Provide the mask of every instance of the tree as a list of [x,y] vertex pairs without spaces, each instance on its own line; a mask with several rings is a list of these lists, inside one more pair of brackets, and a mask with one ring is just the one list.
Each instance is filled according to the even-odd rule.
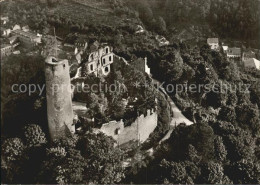
[[198,164],[201,160],[201,156],[199,156],[197,151],[194,146],[190,144],[191,145],[188,145],[187,159],[190,161],[196,163],[194,164]]
[[46,143],[47,141],[45,135],[45,133],[44,133],[39,125],[31,124],[27,125],[26,125],[24,129],[24,136],[26,144],[30,147],[34,146],[38,146]]
[[224,144],[223,145],[223,140],[221,136],[216,136],[216,138],[214,140],[214,146],[216,159],[222,162],[226,159],[227,153],[227,151]]
[[2,149],[2,153],[4,157],[5,157],[7,161],[15,161],[21,159],[22,156],[25,150],[25,147],[21,139],[19,138],[9,138],[11,139],[6,139],[3,144]]
[[221,164],[210,161],[202,166],[202,171],[201,176],[202,180],[201,183],[218,184],[230,184],[231,182],[228,177],[227,178],[224,174],[224,170]]
[[194,183],[196,183],[198,178],[201,174],[201,168],[193,162],[189,161],[184,161],[183,164],[184,165],[188,176],[192,179]]
[[139,16],[141,19],[143,21],[149,25],[150,24],[152,19],[153,19],[153,14],[152,10],[149,5],[146,1],[136,1],[138,8]]
[[242,128],[249,128],[254,134],[258,134],[260,129],[260,120],[259,111],[257,105],[256,107],[249,105],[244,104],[244,105],[237,106],[236,109],[237,116],[237,120],[239,124]]
[[88,132],[80,138],[78,146],[81,149],[83,157],[86,159],[87,166],[85,168],[86,179],[86,183],[96,183],[103,184],[120,182],[124,175],[124,169],[122,165],[123,160],[124,156],[122,151],[118,147],[114,147],[116,142],[111,138],[106,136],[102,133],[95,134]]
[[260,165],[259,161],[253,161],[252,159],[246,160],[247,159],[243,159],[241,160],[236,162],[232,164],[231,163],[230,170],[232,170],[232,173],[230,173],[230,177],[233,179],[234,183],[239,184],[259,184],[260,182]]
[[160,162],[159,167],[160,165],[160,170],[162,175],[160,178],[159,183],[169,184],[170,183],[176,184],[180,183],[181,184],[185,184],[188,177],[184,166],[183,164],[174,162],[170,162],[164,159]]
[[166,56],[165,60],[162,60],[160,63],[160,68],[163,74],[165,74],[164,79],[165,81],[166,79],[168,83],[174,82],[180,78],[182,74],[183,70],[183,61],[181,57],[178,53],[176,54],[170,53],[170,54]]
[[206,123],[198,123],[198,125],[196,129],[196,135],[195,137],[197,142],[196,143],[196,148],[199,152],[204,158],[211,158],[213,153],[214,141],[214,132],[212,128]]
[[165,32],[166,30],[166,24],[164,20],[161,16],[159,16],[155,24],[156,27],[158,32],[161,33]]
[[23,174],[23,170],[22,167],[26,158],[25,149],[26,149],[21,139],[19,138],[9,138],[11,139],[6,139],[3,143],[1,153],[1,182],[4,183],[20,183],[21,181],[20,177],[21,178]]
[[182,164],[173,162],[171,164],[171,177],[170,182],[174,183],[175,184],[179,183],[184,184],[187,177],[187,174],[185,168]]
[[46,148],[47,158],[44,162],[43,160],[42,170],[40,174],[40,179],[41,183],[53,183],[64,184],[73,183],[73,184],[85,182],[83,180],[84,176],[83,172],[86,165],[86,160],[81,156],[80,151],[76,150],[72,148],[67,149],[67,150],[63,147],[57,146],[59,147],[57,147]]
[[233,123],[235,123],[237,115],[236,117],[235,107],[234,109],[234,107],[226,106],[222,106],[219,112],[218,117],[219,120],[227,121]]

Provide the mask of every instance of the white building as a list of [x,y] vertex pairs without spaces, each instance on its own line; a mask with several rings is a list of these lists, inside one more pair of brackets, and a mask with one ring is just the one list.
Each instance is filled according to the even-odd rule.
[[162,46],[166,46],[170,44],[168,40],[164,37],[160,35],[158,35],[157,34],[156,39],[159,43],[160,48]]
[[217,38],[208,38],[207,41],[208,46],[209,45],[212,50],[217,50],[219,47],[219,39]]
[[222,46],[222,48],[225,54],[226,52],[227,54],[228,47],[229,46]]
[[143,33],[145,31],[141,25],[137,25],[136,30],[135,34],[136,32],[136,34],[141,33]]
[[247,60],[252,58],[256,58],[256,56],[255,52],[251,51],[245,51],[244,53],[243,51],[242,60],[243,62]]
[[250,58],[244,61],[244,66],[248,68],[253,68],[259,70],[260,70],[260,61],[254,58]]
[[241,56],[241,48],[233,47],[235,48],[229,48],[227,51],[227,57],[230,58],[240,58]]

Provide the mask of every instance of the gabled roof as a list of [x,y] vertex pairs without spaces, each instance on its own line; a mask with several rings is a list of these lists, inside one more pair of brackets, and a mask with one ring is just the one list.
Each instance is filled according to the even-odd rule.
[[26,32],[22,30],[14,30],[11,32],[20,36],[21,34],[24,38],[25,37],[29,38],[34,39],[38,38],[37,34],[36,34],[32,32]]
[[256,56],[255,52],[251,51],[247,51],[243,53],[243,56],[247,58],[255,58]]
[[223,50],[226,51],[228,50],[228,46],[222,46]]
[[260,61],[254,58],[250,58],[244,62],[245,67],[252,67],[257,69],[260,70]]
[[217,38],[208,38],[207,41],[208,44],[215,43],[219,43],[219,39]]
[[233,47],[235,48],[230,48],[227,50],[227,54],[230,55],[241,55],[241,48],[239,48]]

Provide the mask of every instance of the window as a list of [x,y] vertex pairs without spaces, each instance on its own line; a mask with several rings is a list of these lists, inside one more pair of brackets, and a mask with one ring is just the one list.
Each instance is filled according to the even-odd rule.
[[93,71],[93,64],[90,65],[90,70]]
[[94,59],[94,55],[92,53],[90,56],[91,61],[92,60]]
[[108,47],[107,49],[106,47],[106,53],[110,52],[109,51]]
[[110,55],[109,57],[109,61],[112,61],[112,57]]
[[120,128],[116,128],[118,129],[115,129],[115,135],[119,135],[120,133]]
[[64,70],[66,66],[64,63],[63,66]]
[[105,71],[106,73],[109,72],[109,68],[107,67],[105,67]]
[[103,60],[103,64],[105,64],[105,57]]

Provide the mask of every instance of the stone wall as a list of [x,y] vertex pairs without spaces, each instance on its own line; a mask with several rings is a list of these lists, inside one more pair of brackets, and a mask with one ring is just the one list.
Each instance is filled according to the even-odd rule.
[[111,121],[102,125],[102,127],[97,131],[100,131],[107,135],[112,137],[116,140],[119,145],[126,143],[130,141],[138,141],[138,139],[140,143],[142,143],[148,139],[150,134],[154,131],[157,125],[157,120],[158,116],[156,111],[151,110],[153,111],[148,110],[146,116],[142,115],[141,115],[129,126],[124,127],[124,123],[122,120],[118,121]]
[[74,116],[72,108],[71,86],[70,81],[68,60],[64,60],[55,62],[56,59],[53,57],[47,57],[45,64],[45,69],[46,89],[47,107],[48,121],[48,125],[51,139],[59,138],[75,132],[75,127],[73,124],[73,118]]

